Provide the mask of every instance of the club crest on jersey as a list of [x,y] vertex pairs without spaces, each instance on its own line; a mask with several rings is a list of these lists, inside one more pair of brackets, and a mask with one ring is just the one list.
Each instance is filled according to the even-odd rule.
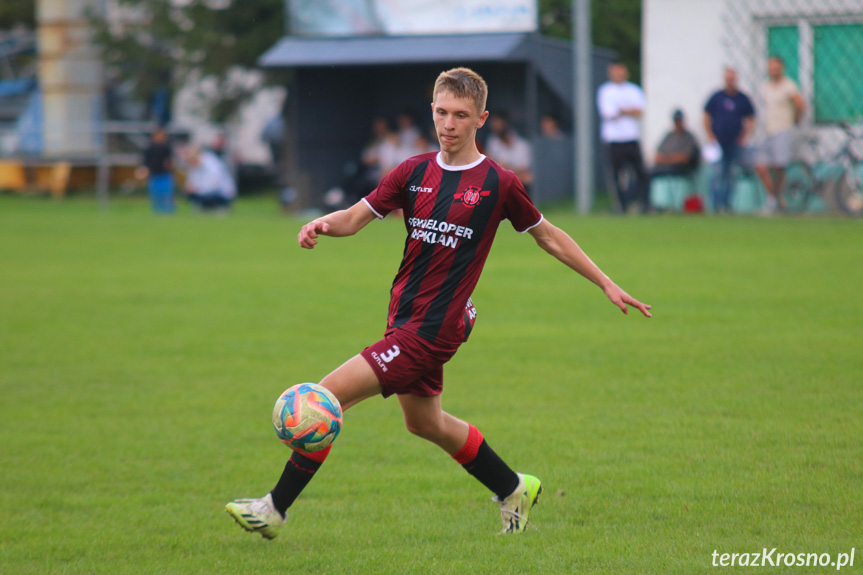
[[465,205],[469,207],[473,207],[479,204],[483,197],[490,195],[490,191],[481,190],[479,187],[474,186],[470,186],[461,192],[454,195],[454,199],[460,201]]

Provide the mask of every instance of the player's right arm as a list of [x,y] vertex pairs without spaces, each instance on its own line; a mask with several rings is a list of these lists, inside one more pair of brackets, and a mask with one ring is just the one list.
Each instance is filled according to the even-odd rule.
[[334,212],[316,219],[304,225],[298,235],[298,242],[301,248],[312,249],[317,243],[317,239],[319,235],[334,237],[344,237],[354,235],[369,223],[377,217],[367,204],[361,200],[350,208]]
[[628,314],[628,306],[632,306],[639,310],[645,317],[651,317],[651,306],[638,301],[619,287],[604,273],[594,263],[568,234],[550,223],[544,217],[537,225],[528,230],[536,242],[538,246],[581,275],[601,288],[610,301],[620,309],[624,314]]

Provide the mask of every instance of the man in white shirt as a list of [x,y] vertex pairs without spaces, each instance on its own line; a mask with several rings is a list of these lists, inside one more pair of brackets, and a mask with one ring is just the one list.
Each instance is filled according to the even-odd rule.
[[189,167],[186,178],[186,184],[185,189],[187,197],[191,204],[201,210],[225,211],[230,207],[237,191],[233,178],[224,162],[213,153],[207,150],[202,150],[199,146],[193,145],[188,149],[187,156]]
[[785,182],[785,167],[792,161],[794,142],[794,130],[805,112],[805,103],[799,90],[795,83],[785,75],[784,61],[776,55],[768,58],[768,81],[762,86],[761,95],[764,105],[764,125],[766,136],[758,150],[756,161],[756,170],[768,195],[767,212],[771,212],[778,206],[783,209],[787,206],[782,194]]
[[[623,63],[616,62],[609,65],[608,72],[609,81],[601,85],[597,94],[597,102],[601,119],[601,137],[607,144],[619,209],[625,213],[633,201],[637,201],[642,212],[648,211],[648,182],[639,142],[641,133],[639,121],[645,106],[644,94],[640,87],[628,81],[628,70]],[[623,189],[624,184],[619,176],[626,166],[630,166],[635,176],[635,182]]]

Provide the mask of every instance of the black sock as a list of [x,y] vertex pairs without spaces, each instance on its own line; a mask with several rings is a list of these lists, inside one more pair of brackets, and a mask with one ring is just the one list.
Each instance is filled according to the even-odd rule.
[[517,475],[492,449],[484,439],[478,449],[476,457],[471,461],[462,465],[464,469],[492,491],[501,500],[510,495],[518,488],[519,480]]
[[301,453],[294,451],[287,463],[284,470],[277,484],[271,492],[273,502],[277,510],[283,515],[310,481],[323,463],[312,460]]

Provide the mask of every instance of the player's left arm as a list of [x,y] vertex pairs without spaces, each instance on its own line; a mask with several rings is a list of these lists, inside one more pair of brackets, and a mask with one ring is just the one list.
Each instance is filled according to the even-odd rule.
[[539,224],[529,230],[537,245],[566,265],[601,288],[612,303],[621,309],[624,314],[628,313],[628,306],[636,307],[645,317],[652,317],[650,312],[651,306],[638,301],[619,287],[606,275],[602,272],[570,236],[564,231],[551,224],[547,219],[543,219]]
[[350,236],[355,234],[376,218],[375,214],[365,201],[361,200],[351,207],[347,209],[337,211],[318,218],[304,225],[298,235],[298,242],[301,247],[312,250],[317,243],[319,235],[334,237],[343,237]]

